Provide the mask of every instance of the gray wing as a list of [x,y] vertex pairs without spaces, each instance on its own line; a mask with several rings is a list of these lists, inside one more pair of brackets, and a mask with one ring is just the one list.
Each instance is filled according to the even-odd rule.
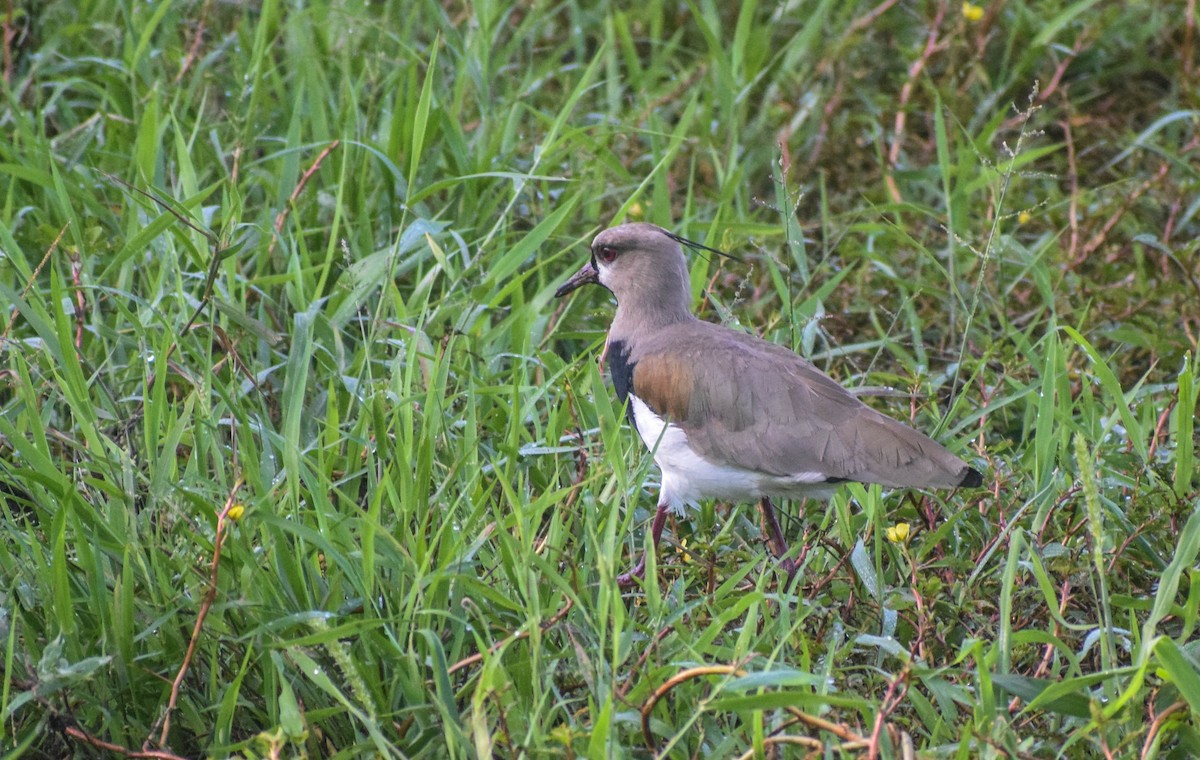
[[667,415],[687,433],[690,445],[708,460],[784,477],[803,474],[831,481],[848,480],[898,487],[949,487],[978,484],[978,473],[929,437],[871,409],[812,364],[783,347],[708,323],[698,332],[694,322],[687,341],[679,341],[670,330],[661,332],[636,361],[632,391],[658,413]]

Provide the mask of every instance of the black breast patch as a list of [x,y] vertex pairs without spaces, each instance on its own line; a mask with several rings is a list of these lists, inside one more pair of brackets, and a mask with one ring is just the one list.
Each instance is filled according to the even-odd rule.
[[[627,403],[629,394],[632,392],[635,363],[629,361],[629,350],[624,341],[617,341],[609,342],[606,359],[609,365],[611,377],[619,402]],[[628,403],[626,410],[630,423],[636,428],[632,405]]]

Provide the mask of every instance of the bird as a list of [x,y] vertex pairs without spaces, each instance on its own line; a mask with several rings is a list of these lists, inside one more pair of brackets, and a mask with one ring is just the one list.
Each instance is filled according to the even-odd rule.
[[[842,483],[853,482],[899,488],[952,488],[981,486],[981,473],[928,436],[872,408],[809,361],[785,347],[735,329],[699,319],[692,311],[689,271],[683,247],[723,253],[648,223],[627,223],[601,231],[592,241],[589,260],[554,292],[559,299],[587,284],[601,285],[615,297],[616,306],[603,352],[618,401],[661,472],[658,502],[651,528],[653,551],[657,552],[668,513],[682,514],[707,498],[736,503],[758,502],[768,543],[791,581],[796,571],[771,498],[829,498]],[[635,584],[645,576],[646,554],[617,581],[622,588]]]

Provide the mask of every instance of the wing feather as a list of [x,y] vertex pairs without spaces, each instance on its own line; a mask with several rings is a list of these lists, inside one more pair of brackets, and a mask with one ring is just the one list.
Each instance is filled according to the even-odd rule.
[[820,473],[830,480],[849,480],[893,486],[950,487],[965,484],[974,472],[966,463],[923,434],[873,410],[809,362],[781,346],[716,325],[698,321],[658,331],[652,338],[638,342],[634,352],[633,392],[658,414],[669,418],[685,430],[690,446],[708,460],[782,477],[803,473]]

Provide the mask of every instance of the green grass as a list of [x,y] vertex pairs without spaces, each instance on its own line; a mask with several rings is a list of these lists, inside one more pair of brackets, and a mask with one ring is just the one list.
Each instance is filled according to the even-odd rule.
[[[1200,484],[1195,458],[1200,322],[1200,94],[1194,9],[1188,3],[994,2],[974,21],[959,3],[640,3],[619,11],[600,3],[170,2],[11,2],[4,8],[0,145],[0,748],[6,757],[87,757],[145,748],[188,757],[573,757],[902,756],[908,746],[924,757],[1190,757],[1200,753]],[[655,222],[738,255],[691,262],[699,313],[800,350],[848,386],[893,385],[907,396],[871,402],[931,433],[985,472],[986,489],[925,495],[846,487],[832,502],[785,505],[801,573],[787,590],[761,538],[753,505],[711,505],[669,526],[656,582],[623,594],[613,581],[644,547],[657,476],[596,366],[612,303],[598,288],[552,299],[599,229],[632,218]]]

